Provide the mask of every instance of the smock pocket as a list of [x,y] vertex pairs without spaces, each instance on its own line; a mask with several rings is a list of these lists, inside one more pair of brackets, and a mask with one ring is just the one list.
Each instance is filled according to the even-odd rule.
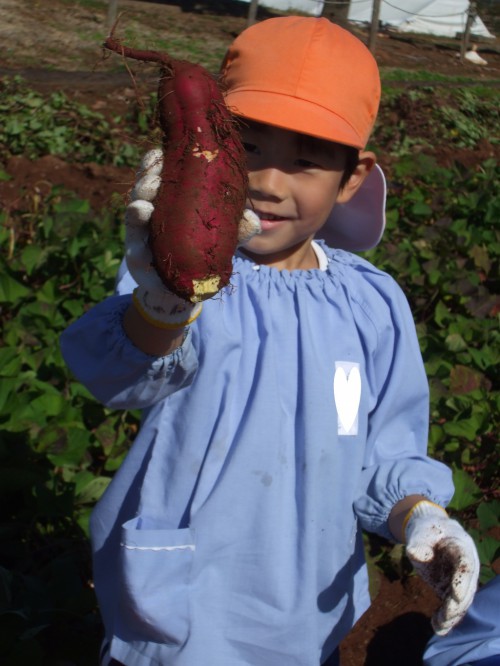
[[121,574],[122,580],[119,612],[122,637],[129,640],[148,641],[176,644],[185,643],[189,633],[189,587],[193,557],[195,549],[194,535],[192,529],[155,529],[151,529],[151,523],[146,522],[143,518],[137,517],[123,524],[121,538]]

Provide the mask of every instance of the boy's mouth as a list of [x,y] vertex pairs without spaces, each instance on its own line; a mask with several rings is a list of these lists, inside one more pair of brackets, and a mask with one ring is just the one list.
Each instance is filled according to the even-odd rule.
[[258,218],[262,221],[274,222],[283,221],[287,219],[287,218],[273,214],[269,213],[266,213],[255,209],[255,213],[260,217]]

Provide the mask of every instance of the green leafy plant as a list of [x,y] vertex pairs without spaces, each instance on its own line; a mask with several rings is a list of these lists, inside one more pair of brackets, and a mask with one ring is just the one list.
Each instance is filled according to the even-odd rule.
[[453,467],[456,490],[450,509],[473,530],[482,558],[482,581],[493,576],[492,564],[500,554],[498,539],[485,534],[477,513],[484,504],[496,500],[499,492],[498,460],[500,449],[498,438],[500,397],[498,389],[498,364],[500,299],[498,293],[500,238],[498,223],[500,212],[499,172],[496,160],[487,160],[472,171],[456,165],[450,169],[440,166],[432,156],[419,153],[393,164],[386,243],[369,254],[371,260],[395,276],[404,288],[412,306],[431,389],[430,454]]
[[137,414],[111,411],[97,404],[81,385],[69,376],[59,350],[59,336],[70,321],[111,292],[122,250],[121,225],[123,210],[118,206],[96,219],[87,202],[55,188],[48,197],[30,210],[20,211],[10,218],[3,214],[0,236],[1,249],[0,294],[2,341],[0,348],[0,534],[0,575],[3,596],[0,608],[0,640],[3,664],[42,663],[51,643],[57,644],[60,658],[72,653],[72,640],[90,647],[81,651],[82,663],[95,663],[95,651],[101,628],[92,586],[88,538],[88,514],[122,460],[137,429]]
[[454,86],[444,87],[433,85],[423,85],[416,87],[407,86],[403,89],[389,86],[384,92],[384,98],[373,136],[374,145],[383,147],[385,153],[398,157],[403,157],[414,154],[416,149],[432,154],[438,147],[450,151],[454,149],[473,149],[478,147],[484,138],[498,145],[498,126],[500,119],[500,112],[498,106],[498,94],[493,90],[480,86],[463,88]]
[[4,120],[0,125],[0,155],[23,155],[31,159],[46,155],[59,155],[77,162],[93,161],[99,163],[109,163],[119,166],[136,165],[141,151],[119,117],[108,120],[100,113],[71,100],[62,92],[53,92],[48,97],[29,89],[20,77],[0,79],[0,112]]

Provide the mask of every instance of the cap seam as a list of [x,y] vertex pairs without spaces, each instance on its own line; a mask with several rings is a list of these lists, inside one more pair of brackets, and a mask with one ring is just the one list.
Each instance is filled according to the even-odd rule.
[[295,90],[294,94],[297,99],[298,97],[297,90],[299,86],[299,82],[301,82],[303,73],[305,66],[305,62],[306,58],[304,54],[307,56],[308,51],[309,52],[314,35],[316,31],[316,24],[314,30],[312,30],[308,40],[307,45],[303,47],[302,52],[300,71],[299,70],[295,85]]

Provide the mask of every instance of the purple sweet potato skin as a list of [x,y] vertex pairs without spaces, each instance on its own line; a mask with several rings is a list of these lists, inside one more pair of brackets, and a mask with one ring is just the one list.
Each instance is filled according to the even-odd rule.
[[[194,302],[211,296],[229,283],[232,273],[232,259],[237,245],[238,227],[245,205],[248,186],[245,155],[236,123],[225,103],[221,91],[214,78],[202,66],[183,61],[173,60],[166,54],[153,51],[143,51],[124,47],[110,36],[104,46],[129,58],[158,63],[161,69],[158,90],[158,115],[163,138],[163,164],[160,187],[154,201],[154,211],[151,218],[149,240],[154,266],[166,287],[181,298]],[[199,281],[213,280],[215,287],[200,294],[196,287]]]

